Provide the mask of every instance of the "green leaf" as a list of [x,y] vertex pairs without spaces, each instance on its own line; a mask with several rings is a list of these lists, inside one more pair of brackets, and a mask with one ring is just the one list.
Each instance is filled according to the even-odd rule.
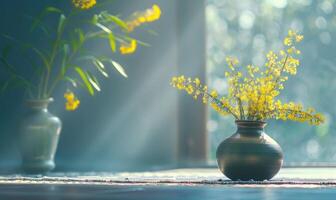
[[[20,50],[24,51],[26,53],[27,50],[31,50],[38,55],[38,57],[42,60],[43,64],[43,67],[47,67],[45,68],[49,69],[48,58],[43,52],[36,48],[31,44],[29,43],[25,43],[15,39],[10,36],[6,36],[6,34],[4,37],[14,42],[15,44],[15,46],[19,46],[20,48]],[[42,69],[41,65],[38,65],[38,66],[34,64],[33,59],[32,59],[29,57],[25,58],[30,61],[32,65],[33,66],[37,69]]]
[[97,23],[94,24],[105,32],[107,33],[111,33],[112,32],[109,28],[102,24],[97,22]]
[[[36,25],[36,29],[38,27],[45,35],[49,37],[50,35],[50,31],[49,33],[48,28],[41,23],[39,23]],[[29,15],[25,15],[26,19],[27,18],[33,23],[36,17],[34,17]],[[32,31],[34,30],[29,30]]]
[[[36,48],[35,48],[30,44],[21,42],[9,36],[4,36],[4,37],[13,41],[14,43],[15,41],[15,46],[19,46],[23,51],[29,50],[27,49],[31,50],[37,54],[42,61],[43,63],[43,65],[39,65],[38,66],[34,64],[34,60],[33,60],[29,57],[24,58],[35,68],[35,72],[37,72],[41,70],[43,68],[40,66],[48,67],[49,66],[47,58],[41,51]],[[0,60],[10,72],[16,74],[15,68],[8,63],[7,59],[11,46],[6,46],[3,50],[1,55]]]
[[66,76],[65,78],[64,76],[64,80],[65,80],[71,83],[72,85],[72,86],[76,88],[77,86],[77,80],[71,78]]
[[85,40],[85,36],[82,30],[78,28],[79,29],[75,29],[75,31],[78,35],[79,41],[81,45]]
[[120,74],[126,78],[128,78],[128,75],[127,75],[125,70],[118,62],[114,61],[111,59],[107,57],[103,56],[99,58],[102,62],[107,62],[111,64]]
[[64,13],[59,9],[55,7],[51,7],[51,6],[46,8],[37,16],[39,17],[35,17],[31,26],[30,29],[31,32],[38,26],[42,23],[42,19],[49,13],[62,13],[60,14]]
[[123,67],[118,63],[112,60],[111,62],[114,67],[120,74],[126,78],[128,77],[128,76],[125,71]]
[[94,60],[97,64],[99,68],[104,69],[105,69],[105,66],[104,65],[99,59],[95,58]]
[[30,32],[33,32],[36,28],[38,25],[42,23],[40,18],[35,18],[30,28]]
[[8,63],[7,59],[6,59],[2,57],[0,57],[1,64],[2,62],[3,64],[6,68],[8,71],[9,72],[13,74],[16,74],[16,70],[15,69],[12,65]]
[[85,36],[82,30],[78,28],[74,30],[75,31],[71,33],[71,38],[70,42],[72,51],[75,53],[83,44],[85,40]]
[[92,18],[91,21],[91,23],[96,24],[98,23],[98,17],[99,19],[98,15],[95,14]]
[[85,85],[87,90],[88,90],[89,94],[93,96],[94,94],[94,90],[91,84],[90,83],[86,74],[80,67],[75,67],[76,72],[78,73],[82,80],[84,84]]
[[104,35],[106,35],[106,33],[104,32],[99,31],[97,32],[93,32],[88,34],[87,37],[88,38],[95,38],[100,37]]
[[98,91],[101,91],[99,82],[98,81],[96,77],[88,71],[87,70],[87,75],[88,79],[93,87]]
[[95,58],[93,59],[92,60],[93,63],[101,74],[106,77],[109,77],[108,73],[106,72],[104,64],[99,60]]
[[59,9],[55,7],[50,6],[45,9],[46,12],[51,12],[49,13],[53,12],[58,13],[63,13],[62,10]]
[[96,23],[95,25],[100,28],[109,35],[108,36],[108,37],[110,45],[112,52],[115,52],[116,50],[116,45],[115,38],[113,33],[109,28],[104,25],[100,23]]
[[57,31],[58,35],[59,35],[63,32],[66,18],[65,15],[61,14],[60,17],[58,26]]
[[112,52],[115,52],[116,50],[116,45],[115,38],[112,32],[109,34],[109,41]]
[[106,16],[116,24],[125,30],[128,30],[128,26],[127,25],[124,21],[117,17],[112,15],[110,15]]
[[74,51],[74,52],[78,50],[79,46],[79,43],[75,35],[72,34],[71,36],[71,40],[70,41],[72,51]]
[[48,61],[47,56],[42,53],[44,52],[42,52],[38,49],[34,47],[32,47],[32,50],[39,56],[43,63],[45,67],[49,70],[50,70],[50,67]]
[[69,50],[70,52],[69,47],[69,45],[68,44],[64,44],[63,47],[63,55],[61,72],[62,76],[64,76],[66,72],[67,67],[66,64],[66,59],[68,58]]
[[104,61],[112,62],[111,61],[111,60],[107,58],[103,57],[98,58],[93,56],[82,56],[78,58],[79,61],[84,60],[88,60],[92,61],[92,62],[99,72],[104,76],[108,78],[109,76],[106,70],[106,68],[103,62]]

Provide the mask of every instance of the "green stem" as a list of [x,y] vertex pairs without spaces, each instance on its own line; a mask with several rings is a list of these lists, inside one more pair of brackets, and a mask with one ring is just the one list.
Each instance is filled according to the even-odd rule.
[[[62,73],[62,69],[60,69],[57,76],[56,77],[51,85],[47,94],[50,95],[51,95],[53,91],[57,85],[59,81],[61,81],[64,76]],[[70,55],[65,63],[65,69],[64,74],[66,74],[66,73],[69,68],[68,66],[71,64],[73,59],[77,53],[81,48],[83,45],[85,40],[84,39],[83,44],[80,45],[76,51],[75,51]]]
[[38,99],[41,99],[42,91],[43,83],[44,79],[44,75],[45,71],[43,71],[38,85]]
[[51,69],[53,65],[55,57],[56,57],[57,51],[59,44],[62,32],[59,34],[58,34],[53,46],[51,56],[48,64],[49,66],[46,71],[45,76],[43,87],[43,90],[42,94],[43,98],[48,98],[48,92],[47,94],[48,87],[51,71]]
[[[48,72],[46,78],[46,82],[44,86],[44,92],[45,96],[51,96],[52,93],[57,84],[62,78],[62,69],[60,69],[58,74],[52,83],[49,89],[48,86],[50,84],[48,84],[50,77],[50,69]],[[70,18],[76,14],[76,11],[72,8],[69,14],[64,23],[64,25],[63,29],[61,33],[59,33],[54,45],[53,51],[50,62],[50,66],[52,66],[52,64],[56,55],[56,52],[58,48],[61,37],[65,29],[65,27],[68,22]],[[71,58],[71,60],[73,56],[72,54]],[[65,65],[67,66],[68,63]]]
[[237,101],[239,109],[240,115],[241,120],[244,120],[245,119],[244,110],[241,99],[237,97]]

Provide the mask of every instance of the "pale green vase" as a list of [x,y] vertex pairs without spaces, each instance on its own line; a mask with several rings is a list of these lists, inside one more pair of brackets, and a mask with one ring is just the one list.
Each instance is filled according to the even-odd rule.
[[45,173],[50,171],[55,168],[54,158],[57,148],[60,133],[62,124],[59,118],[51,114],[48,110],[48,106],[52,101],[52,99],[48,99],[44,100],[30,100],[26,101],[27,111],[23,117],[19,132],[20,136],[20,151],[22,158],[22,169],[27,173]]

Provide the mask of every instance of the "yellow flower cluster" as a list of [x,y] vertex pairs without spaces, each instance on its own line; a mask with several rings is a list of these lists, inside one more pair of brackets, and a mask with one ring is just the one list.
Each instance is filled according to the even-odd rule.
[[230,100],[224,97],[220,98],[219,99],[217,91],[213,90],[212,91],[208,91],[208,87],[206,85],[202,85],[200,80],[197,78],[193,79],[189,78],[187,78],[183,75],[178,77],[173,77],[171,81],[171,85],[176,88],[180,90],[185,90],[188,94],[193,95],[193,99],[197,99],[201,96],[203,103],[208,103],[210,102],[211,107],[219,113],[224,115],[231,114],[237,117],[235,113],[235,108],[230,105],[229,101]]
[[232,114],[236,119],[245,120],[252,120],[261,121],[272,118],[276,119],[297,121],[302,122],[308,122],[313,125],[318,125],[324,121],[324,117],[320,114],[315,112],[313,108],[303,109],[303,105],[292,103],[283,103],[279,100],[276,100],[277,97],[284,88],[284,82],[288,80],[288,76],[296,74],[299,61],[295,56],[301,53],[296,49],[295,44],[301,42],[303,38],[303,36],[290,29],[287,36],[284,40],[284,44],[286,48],[278,53],[271,51],[267,54],[267,60],[264,67],[259,67],[251,65],[246,65],[246,71],[240,71],[238,66],[239,62],[237,58],[228,57],[226,61],[230,70],[225,72],[225,77],[227,78],[229,89],[227,96],[219,97],[217,91],[213,90],[209,92],[207,86],[201,84],[199,78],[193,79],[182,76],[172,78],[171,85],[180,90],[184,90],[196,99],[201,95],[204,103],[209,103],[213,109],[222,114]]
[[72,0],[73,5],[77,8],[85,10],[89,9],[95,5],[96,4],[96,0]]
[[130,43],[128,44],[122,43],[119,49],[121,54],[130,54],[135,52],[137,47],[137,41],[133,39],[132,39]]
[[71,111],[73,111],[77,109],[80,103],[79,99],[75,96],[73,92],[69,91],[67,91],[64,95],[64,97],[66,100],[65,106],[66,110]]
[[312,108],[308,108],[308,109],[304,111],[302,105],[300,104],[296,104],[292,102],[282,104],[280,100],[279,100],[275,103],[275,107],[274,111],[276,112],[270,113],[270,114],[275,116],[273,118],[277,119],[286,120],[290,120],[302,122],[308,121],[310,124],[314,125],[318,125],[322,122],[324,121],[324,117],[321,114],[317,113],[314,114],[315,110]]
[[131,20],[127,22],[126,22],[128,29],[129,32],[133,31],[135,28],[145,23],[147,23],[155,21],[159,19],[161,15],[161,10],[159,6],[155,4],[152,7],[143,12],[135,13]]

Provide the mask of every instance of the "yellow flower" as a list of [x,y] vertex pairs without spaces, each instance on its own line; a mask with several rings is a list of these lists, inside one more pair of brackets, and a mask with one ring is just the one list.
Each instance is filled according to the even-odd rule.
[[151,22],[155,21],[159,19],[161,15],[161,10],[159,6],[155,4],[154,4],[151,9],[147,9],[144,17],[145,17],[147,22]]
[[81,102],[77,99],[78,100],[67,102],[66,103],[66,110],[71,111],[73,111],[77,109],[80,103]]
[[290,37],[286,37],[284,40],[284,45],[289,46],[293,45],[292,44],[292,41]]
[[75,96],[73,92],[68,91],[64,94],[64,98],[68,101],[73,101],[75,98]]
[[145,23],[149,23],[155,21],[159,19],[161,15],[161,10],[159,6],[155,4],[152,7],[143,12],[140,12],[134,15],[134,16],[131,20],[126,22],[128,28],[128,32],[130,32],[134,30],[137,27]]
[[237,64],[238,65],[239,64],[239,60],[237,58],[233,57],[226,57],[226,61],[229,67],[233,72]]
[[200,86],[201,83],[199,78],[195,78],[194,82],[197,87]]
[[304,36],[302,35],[296,35],[295,40],[296,38],[296,42],[301,42],[303,40]]
[[120,49],[120,53],[123,54],[130,54],[135,52],[137,47],[137,41],[133,39],[134,40],[131,40],[130,44],[121,44]]
[[96,0],[72,0],[73,5],[77,8],[85,10],[89,9],[95,5],[96,4]]
[[73,92],[69,91],[67,91],[64,95],[64,97],[66,100],[65,106],[66,110],[71,111],[73,111],[77,109],[80,103],[79,99],[75,96]]
[[288,31],[288,35],[284,40],[284,45],[289,46],[295,45],[294,44],[294,42],[298,42],[297,43],[302,41],[304,37],[303,35],[299,35],[296,31],[290,30]]
[[218,96],[218,92],[216,90],[212,90],[210,94],[213,98],[217,98]]

